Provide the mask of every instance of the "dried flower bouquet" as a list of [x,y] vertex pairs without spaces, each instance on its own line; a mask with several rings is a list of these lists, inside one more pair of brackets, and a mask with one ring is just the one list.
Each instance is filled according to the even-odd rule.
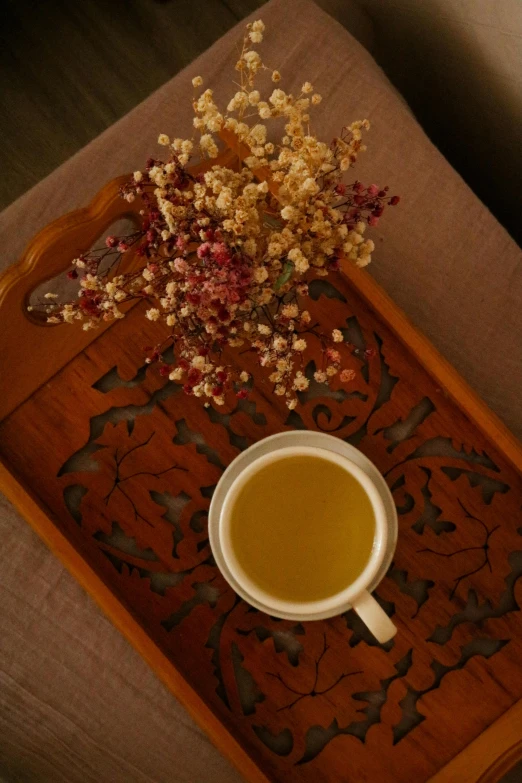
[[[136,172],[121,193],[128,202],[141,199],[141,228],[127,237],[107,236],[105,246],[75,258],[68,276],[79,281],[78,300],[59,305],[53,292],[46,295],[45,309],[49,322],[82,323],[84,330],[123,316],[122,304],[141,299],[149,301],[146,318],[165,323],[165,342],[150,349],[147,362],[157,362],[161,373],[184,385],[184,391],[220,405],[231,388],[240,398],[247,396],[251,379],[246,371],[232,367],[223,357],[226,346],[254,351],[273,385],[275,394],[285,398],[288,408],[293,409],[309,382],[303,371],[310,333],[321,341],[324,363],[315,373],[315,381],[327,384],[337,373],[344,384],[356,377],[352,369],[343,369],[339,349],[344,337],[339,330],[323,335],[306,308],[309,280],[337,272],[344,256],[362,268],[370,263],[374,243],[365,236],[367,226],[376,226],[386,206],[398,204],[399,198],[373,184],[365,188],[357,179],[348,184],[342,181],[363,150],[362,132],[370,128],[367,120],[352,122],[328,145],[310,131],[311,113],[322,101],[310,82],[305,82],[296,98],[279,88],[280,72],[269,71],[252,45],[261,43],[265,27],[261,20],[248,25],[236,69],[238,76],[236,93],[222,112],[199,76],[191,80],[197,93],[193,100],[195,140],[158,136],[167,153],[166,160],[148,159],[145,170]],[[214,164],[222,138],[244,152],[231,165]],[[206,172],[195,175],[189,165],[195,154],[210,161]],[[138,271],[124,272],[128,253],[143,259]],[[278,142],[269,140],[268,123],[278,123],[284,133]],[[272,81],[267,101],[256,87],[260,76]],[[162,353],[173,344],[175,364],[164,364]]]

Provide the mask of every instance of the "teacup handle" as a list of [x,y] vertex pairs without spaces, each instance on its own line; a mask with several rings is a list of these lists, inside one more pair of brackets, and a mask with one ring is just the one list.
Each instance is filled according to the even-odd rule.
[[357,597],[353,603],[353,608],[371,632],[375,637],[379,643],[384,643],[390,640],[397,633],[397,629],[388,616],[376,600],[368,591],[365,591]]

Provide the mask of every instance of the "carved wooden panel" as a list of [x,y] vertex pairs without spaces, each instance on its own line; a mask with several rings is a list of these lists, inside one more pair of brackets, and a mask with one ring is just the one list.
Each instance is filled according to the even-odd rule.
[[[334,386],[329,392],[312,381],[297,410],[289,413],[246,352],[231,358],[256,374],[257,384],[248,400],[228,399],[225,408],[208,408],[141,364],[144,345],[155,343],[159,327],[145,320],[139,306],[96,340],[0,424],[0,454],[50,512],[55,523],[272,781],[425,781],[522,696],[521,657],[522,479],[494,442],[471,423],[342,274],[330,282],[312,283],[313,314],[325,329],[341,328],[348,343],[343,364],[356,370],[356,380],[348,387]],[[328,432],[358,447],[380,468],[392,490],[399,514],[399,540],[395,559],[376,595],[400,630],[393,641],[379,646],[352,612],[328,621],[301,624],[272,619],[241,602],[216,570],[207,540],[207,510],[220,474],[241,449],[274,432],[298,428]],[[310,377],[320,360],[320,345],[306,370]]]

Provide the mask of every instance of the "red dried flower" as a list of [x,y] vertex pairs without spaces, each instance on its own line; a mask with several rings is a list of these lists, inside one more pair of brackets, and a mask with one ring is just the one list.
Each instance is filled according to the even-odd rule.
[[332,362],[336,363],[340,362],[341,358],[340,352],[332,348],[328,348],[326,351],[326,355],[328,359]]
[[231,259],[231,254],[229,250],[224,243],[214,243],[212,246],[212,253],[213,257],[218,264],[223,265],[230,263]]
[[92,316],[96,316],[100,315],[100,311],[98,306],[96,300],[87,296],[83,296],[79,301],[79,305],[82,311],[86,314]]
[[346,383],[351,381],[355,379],[356,378],[356,374],[354,370],[350,368],[349,368],[342,370],[339,377],[340,377],[341,382]]
[[211,248],[210,243],[206,242],[203,242],[197,249],[197,255],[200,259],[204,259],[205,258],[210,254],[210,250]]

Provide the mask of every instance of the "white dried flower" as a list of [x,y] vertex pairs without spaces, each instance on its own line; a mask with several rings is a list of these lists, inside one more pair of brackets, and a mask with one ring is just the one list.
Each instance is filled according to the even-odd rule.
[[200,139],[200,147],[203,153],[207,154],[211,158],[217,157],[218,153],[218,149],[216,144],[215,144],[214,140],[210,134],[203,134]]
[[244,53],[243,56],[244,61],[252,68],[254,68],[259,65],[261,65],[261,59],[258,53],[253,50],[251,50]]
[[288,256],[289,260],[293,262],[295,270],[299,275],[304,274],[308,270],[309,266],[309,262],[303,254],[301,250],[297,248],[294,248],[289,251]]
[[158,144],[159,144],[163,146],[167,146],[170,144],[170,140],[169,136],[163,133],[160,133],[158,137]]
[[197,76],[192,79],[192,85],[196,88],[202,86],[203,82],[203,80],[201,76]]
[[288,341],[280,335],[275,335],[273,342],[273,346],[274,350],[281,353],[287,350]]
[[265,266],[260,266],[262,267],[257,267],[254,271],[253,275],[254,279],[258,283],[262,283],[266,280],[268,276],[268,272]]
[[342,332],[338,329],[334,329],[332,332],[332,337],[333,341],[339,343],[339,342],[343,342],[344,338]]
[[356,262],[356,266],[360,268],[363,268],[370,264],[371,260],[371,256],[369,255],[364,255],[357,258]]
[[291,221],[299,218],[300,214],[297,208],[291,205],[287,205],[282,209],[280,213],[282,218],[287,221]]
[[309,386],[309,381],[304,375],[301,371],[298,371],[295,376],[292,388],[296,391],[305,391]]
[[160,310],[156,308],[149,308],[151,309],[147,310],[145,314],[147,319],[151,321],[155,321],[159,319],[160,317]]
[[282,309],[282,313],[285,317],[290,318],[296,318],[299,313],[299,307],[295,304],[286,304]]

